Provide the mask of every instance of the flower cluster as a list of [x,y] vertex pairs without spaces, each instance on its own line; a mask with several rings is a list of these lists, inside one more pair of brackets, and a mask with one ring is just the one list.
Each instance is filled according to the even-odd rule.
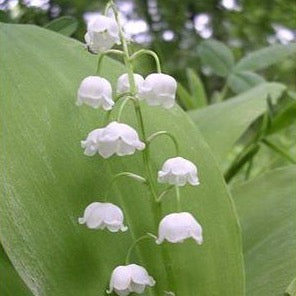
[[[160,106],[167,109],[174,107],[177,85],[176,80],[171,76],[159,72],[150,74],[145,78],[138,74],[134,74],[131,69],[132,58],[129,53],[124,35],[119,21],[116,7],[111,1],[109,7],[113,9],[115,17],[101,16],[89,24],[85,38],[89,51],[96,54],[100,52],[100,58],[107,53],[118,53],[125,57],[127,72],[118,77],[115,94],[112,89],[111,83],[106,79],[97,75],[89,76],[82,80],[77,93],[77,105],[85,104],[93,108],[99,108],[111,112],[114,105],[121,103],[120,111],[122,110],[126,101],[121,101],[130,99],[134,102],[136,113],[140,107],[139,101],[144,101],[150,106]],[[157,132],[145,139],[143,131],[143,120],[138,112],[139,125],[143,139],[140,137],[136,129],[118,120],[110,122],[105,126],[95,129],[88,134],[85,140],[81,141],[81,146],[84,150],[84,155],[93,156],[97,154],[106,159],[114,155],[121,156],[132,155],[138,150],[146,154],[146,159],[150,162],[150,155],[147,147],[153,138],[162,134],[168,134],[177,146],[177,142],[172,135],[164,131]],[[171,243],[181,243],[188,238],[193,238],[197,244],[202,244],[203,240],[201,226],[190,212],[179,212],[171,213],[163,217],[159,223],[158,236],[153,236],[157,245],[165,240]],[[154,194],[155,202],[161,202],[164,195],[172,188],[176,189],[177,200],[179,204],[179,188],[188,184],[195,186],[199,185],[199,179],[196,165],[183,157],[177,156],[166,160],[158,172],[157,182],[169,185],[167,189],[158,195]],[[126,262],[126,265],[117,266],[112,273],[108,293],[114,292],[118,295],[127,295],[134,292],[140,294],[144,292],[146,286],[154,287],[155,281],[148,273],[144,267]],[[129,228],[124,225],[124,215],[120,207],[108,202],[94,202],[87,206],[82,217],[78,220],[80,224],[84,224],[91,229],[107,229],[112,232],[125,231]],[[145,178],[129,172],[122,172],[115,176],[113,181],[118,177],[125,175],[149,184],[153,187],[152,176],[148,166],[144,163],[146,170]],[[110,50],[112,46],[122,43],[124,51]],[[156,59],[157,65],[160,62]],[[154,52],[152,56],[157,56]]]

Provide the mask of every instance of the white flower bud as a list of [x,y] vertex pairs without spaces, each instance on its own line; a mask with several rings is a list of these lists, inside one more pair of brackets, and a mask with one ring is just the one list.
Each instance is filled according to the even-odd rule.
[[85,141],[81,141],[81,146],[85,149],[84,154],[89,156],[93,156],[97,152],[104,158],[108,158],[115,154],[119,156],[131,155],[135,153],[136,150],[143,150],[145,147],[145,143],[141,142],[135,129],[126,124],[120,123],[114,121],[110,123],[104,128],[97,129],[89,133],[88,137]]
[[[122,74],[118,79],[117,84],[117,93],[119,94],[127,92],[131,91],[130,90],[130,86],[129,81],[128,74],[124,73],[126,74]],[[137,91],[141,88],[144,81],[144,79],[141,75],[137,74],[134,74],[134,78],[136,87],[136,91]]]
[[125,296],[131,293],[135,293],[140,294],[144,292],[146,285],[151,287],[155,285],[155,281],[148,273],[144,267],[134,264],[123,266],[119,266],[114,269],[112,273],[110,282],[109,289],[106,293],[110,294],[114,291],[117,295],[121,296]]
[[88,76],[82,81],[78,90],[77,96],[77,100],[76,104],[79,106],[83,104],[83,103],[90,106],[94,108],[98,108],[102,107],[105,110],[110,110],[114,104],[114,102],[112,99],[112,89],[111,85],[108,80],[101,77],[95,76]]
[[162,106],[168,109],[174,106],[177,86],[176,80],[172,77],[168,75],[160,73],[154,73],[147,76],[142,86],[139,90],[139,98],[145,100],[149,106]]
[[157,244],[161,244],[165,240],[166,240],[172,243],[182,243],[186,239],[191,237],[199,244],[203,243],[202,231],[202,227],[190,213],[186,212],[179,213],[173,213],[166,216],[162,219],[159,225],[159,233],[158,238],[156,241]]
[[158,173],[158,183],[168,183],[172,185],[183,186],[188,182],[190,184],[194,186],[199,185],[199,180],[197,174],[197,168],[192,162],[181,157],[174,157],[176,158],[171,158],[165,161],[161,169]]
[[85,209],[83,217],[79,218],[78,220],[80,224],[86,224],[88,228],[93,229],[102,229],[106,228],[112,232],[117,232],[120,230],[124,232],[129,228],[123,225],[124,217],[121,209],[117,206],[111,203],[94,202],[89,205]]
[[120,44],[119,31],[116,21],[111,17],[100,15],[93,20],[89,22],[87,28],[87,32],[84,37],[87,45],[90,50],[94,53],[103,52],[112,48],[115,43]]

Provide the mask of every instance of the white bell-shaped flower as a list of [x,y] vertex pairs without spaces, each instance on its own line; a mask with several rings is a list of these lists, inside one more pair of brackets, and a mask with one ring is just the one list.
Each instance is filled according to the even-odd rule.
[[177,84],[176,80],[172,77],[166,74],[158,73],[154,73],[149,75],[145,78],[144,82],[139,90],[139,98],[146,101],[148,105],[153,106],[162,106],[167,109],[173,107],[175,103],[175,98],[176,94]]
[[108,158],[115,154],[119,156],[131,155],[135,153],[136,150],[143,150],[145,147],[145,143],[141,142],[137,133],[135,129],[126,124],[120,123],[113,121],[103,128],[94,130],[95,131],[90,132],[86,140],[81,142],[81,146],[85,149],[84,154],[90,156],[94,155],[97,151],[103,158]]
[[[117,85],[117,94],[125,93],[130,91],[130,87],[128,75],[126,72],[125,74],[123,74],[118,78]],[[142,87],[144,80],[144,79],[141,75],[137,74],[134,74],[134,77],[136,89],[137,91]]]
[[114,104],[114,102],[112,99],[112,89],[111,85],[108,80],[101,77],[95,76],[88,76],[82,81],[78,90],[77,96],[77,100],[76,104],[79,106],[83,104],[83,103],[90,106],[94,108],[102,108],[105,110],[110,110]]
[[191,237],[199,244],[203,244],[202,230],[201,226],[194,217],[190,213],[186,212],[182,212],[180,213],[173,213],[166,216],[162,219],[159,225],[159,231],[158,238],[156,241],[157,244],[161,244],[165,240],[166,240],[172,243],[182,243],[186,239]]
[[120,44],[119,31],[116,21],[111,17],[100,15],[93,20],[89,22],[87,28],[87,32],[84,37],[89,50],[95,53],[103,52],[112,48],[115,43]]
[[112,232],[117,232],[120,230],[124,232],[129,228],[124,226],[123,222],[124,218],[122,210],[117,206],[111,203],[94,202],[89,205],[85,209],[83,217],[79,218],[78,220],[80,224],[86,224],[87,227],[91,229],[102,229],[106,228]]
[[110,294],[114,291],[117,295],[121,296],[125,296],[133,292],[139,294],[143,293],[147,285],[151,287],[155,285],[155,281],[148,273],[144,267],[134,264],[124,266],[119,266],[114,269],[112,273],[110,282],[109,289],[106,293]]
[[161,169],[158,173],[158,183],[167,183],[173,185],[180,186],[184,186],[187,182],[194,186],[199,185],[199,180],[197,174],[197,167],[190,161],[181,157],[174,157],[176,158],[171,158],[165,161]]

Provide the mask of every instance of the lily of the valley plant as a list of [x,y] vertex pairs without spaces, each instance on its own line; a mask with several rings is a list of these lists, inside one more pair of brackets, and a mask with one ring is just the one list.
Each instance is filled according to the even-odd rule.
[[[143,266],[129,262],[129,254],[136,243],[146,237],[154,239],[156,244],[160,244],[165,240],[171,243],[181,243],[188,238],[193,238],[198,245],[203,243],[202,227],[191,213],[180,211],[180,187],[189,184],[194,187],[200,184],[196,165],[190,161],[180,156],[178,144],[173,135],[165,131],[157,131],[148,137],[145,133],[145,125],[142,115],[140,101],[144,101],[150,106],[160,106],[166,109],[172,108],[175,104],[175,99],[177,84],[174,78],[166,74],[161,73],[161,65],[155,52],[148,50],[139,50],[131,55],[128,46],[119,18],[116,6],[111,0],[107,5],[104,16],[100,16],[88,25],[85,39],[89,51],[94,54],[99,54],[97,76],[89,76],[83,79],[77,92],[77,105],[85,104],[93,108],[100,108],[110,113],[115,105],[120,104],[117,121],[108,122],[106,126],[98,127],[89,133],[81,143],[85,155],[90,156],[108,158],[114,155],[119,156],[131,155],[137,153],[143,153],[143,164],[146,172],[144,177],[130,172],[121,172],[113,177],[112,184],[119,176],[128,176],[147,185],[148,195],[152,197],[155,203],[161,203],[165,195],[171,188],[175,188],[178,208],[176,213],[171,213],[164,217],[159,217],[159,227],[158,236],[148,233],[144,234],[135,241],[127,251],[127,259],[124,266],[119,264],[110,274],[111,276],[108,293],[114,292],[121,296],[131,293],[143,293],[146,287],[152,287],[158,282],[147,271]],[[120,207],[109,202],[97,201],[87,206],[84,212],[83,217],[79,218],[79,223],[84,224],[91,229],[107,229],[112,232],[124,231],[128,230],[128,221],[124,222],[124,215]],[[150,144],[157,136],[168,135],[176,147],[177,156],[166,160],[156,175],[151,172],[151,158],[149,148]],[[112,90],[110,82],[105,78],[99,76],[101,60],[108,53],[117,54],[123,57],[127,72],[118,78],[116,91]],[[133,60],[144,54],[150,55],[155,59],[157,72],[149,74],[146,78],[133,72]],[[132,127],[120,121],[124,107],[129,100],[133,103],[137,119],[138,127]],[[165,191],[158,193],[153,181],[157,174],[158,183],[165,183],[169,186]],[[122,44],[122,50],[110,49],[116,44]],[[113,16],[107,16],[111,9]]]

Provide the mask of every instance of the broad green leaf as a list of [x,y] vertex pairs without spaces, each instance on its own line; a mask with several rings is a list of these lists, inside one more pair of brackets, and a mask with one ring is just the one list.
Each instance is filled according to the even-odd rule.
[[270,66],[280,62],[292,55],[296,53],[296,43],[292,43],[288,45],[282,45],[278,44],[274,45],[252,52],[240,60],[235,66],[235,70],[246,71],[255,71],[264,69]]
[[180,84],[182,83],[178,83],[177,91],[178,101],[182,107],[183,106],[186,110],[190,110],[195,109],[194,106],[193,100],[194,102],[194,100],[190,93]]
[[63,16],[56,19],[55,19],[46,25],[45,28],[59,33],[66,36],[70,36],[77,30],[78,24],[77,19],[73,17],[69,16]]
[[231,72],[234,65],[234,57],[230,49],[225,45],[221,42],[216,40],[206,40],[201,43],[198,47],[198,53],[202,61],[206,66],[210,67],[213,72],[218,75],[223,77],[228,76]]
[[0,295],[3,296],[32,296],[32,294],[28,288],[26,286],[14,268],[6,254],[2,246],[0,244]]
[[283,295],[286,288],[296,274],[296,238],[295,234],[296,224],[296,205],[295,201],[296,191],[295,181],[296,177],[296,166],[290,166],[267,172],[263,175],[243,184],[237,186],[233,191],[233,195],[238,212],[243,232],[244,253],[246,269],[246,275],[247,295],[252,296],[263,296],[261,295],[276,296]]
[[202,109],[189,112],[189,114],[198,127],[201,131],[217,158],[221,160],[228,154],[235,143],[253,121],[266,111],[267,105],[266,100],[269,95],[274,100],[280,96],[285,89],[284,85],[277,83],[264,83],[254,88],[253,88],[246,92],[236,96],[224,102],[215,104]]
[[227,82],[229,86],[234,93],[241,93],[246,91],[251,88],[256,86],[266,81],[265,80],[262,76],[261,76],[255,73],[248,71],[243,71],[239,72],[235,72],[230,75]]
[[[173,192],[167,195],[161,207],[152,202],[146,186],[131,180],[120,180],[110,189],[111,178],[116,172],[129,171],[144,175],[141,151],[130,157],[113,157],[105,161],[98,156],[86,157],[80,147],[80,140],[85,138],[89,130],[102,126],[106,113],[83,106],[79,109],[75,104],[77,88],[84,77],[95,74],[97,56],[89,54],[81,43],[50,31],[31,26],[1,24],[0,32],[1,96],[1,117],[6,126],[2,126],[1,157],[1,183],[2,201],[0,205],[1,224],[0,237],[9,257],[20,275],[35,295],[49,296],[80,295],[89,296],[104,295],[113,268],[124,263],[128,248],[134,240],[148,232],[156,233],[160,218],[166,213],[176,211],[176,204]],[[182,155],[199,165],[201,185],[197,187],[187,186],[181,189],[182,199],[181,208],[194,214],[203,226],[205,243],[200,246],[189,240],[181,244],[165,244],[158,246],[152,241],[144,241],[137,245],[132,255],[132,262],[144,265],[157,282],[155,287],[147,290],[143,295],[163,295],[165,290],[174,292],[178,295],[226,295],[231,296],[244,295],[244,286],[240,234],[232,202],[224,183],[223,178],[208,148],[197,129],[182,110],[177,107],[170,111],[142,104],[147,135],[159,130],[166,130],[175,135],[179,142]],[[76,222],[89,202],[105,198],[122,208],[130,230],[124,233],[111,233],[107,231],[91,231]],[[151,146],[152,168],[155,175],[164,160],[174,155],[174,147],[168,138],[159,138]],[[125,71],[121,65],[110,59],[105,59],[101,74],[115,84],[117,77]],[[133,107],[128,105],[124,112],[123,120],[137,129]]]
[[280,130],[285,128],[294,123],[295,123],[296,119],[296,101],[292,101],[283,108],[272,120],[272,122],[269,130],[267,131],[270,133],[274,133]]
[[193,97],[193,108],[199,108],[203,107],[207,105],[207,99],[204,87],[202,82],[199,77],[195,72],[193,69],[188,68],[187,70],[186,68],[187,79],[188,79],[191,96]]
[[287,294],[285,295],[291,296],[295,296],[296,294],[296,278],[294,278],[292,282],[289,285],[285,292]]

